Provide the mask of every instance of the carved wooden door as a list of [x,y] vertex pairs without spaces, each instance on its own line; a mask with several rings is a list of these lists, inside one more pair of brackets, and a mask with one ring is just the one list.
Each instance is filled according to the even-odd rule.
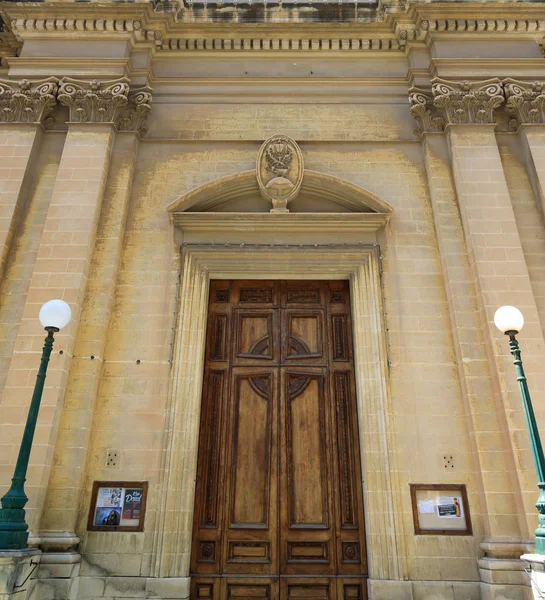
[[191,564],[192,598],[200,600],[278,600],[366,600],[366,561],[358,429],[354,379],[348,282],[212,281],[210,291]]

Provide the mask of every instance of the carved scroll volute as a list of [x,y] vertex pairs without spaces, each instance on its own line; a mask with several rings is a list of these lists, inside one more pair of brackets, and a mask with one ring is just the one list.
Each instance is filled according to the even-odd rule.
[[418,136],[425,132],[442,132],[444,129],[444,119],[438,114],[438,110],[433,106],[433,98],[431,90],[424,90],[413,86],[409,91],[410,112],[417,122],[418,126],[414,133]]
[[129,89],[128,80],[124,78],[110,81],[85,81],[68,78],[64,78],[60,83],[58,98],[61,103],[69,108],[69,118],[71,123],[114,123],[120,115],[120,111],[127,105]]
[[504,80],[504,87],[506,99],[506,106],[507,112],[515,118],[518,124],[540,124],[545,123],[545,82],[536,81],[532,82],[525,82],[509,78]]
[[482,81],[449,81],[437,78],[432,81],[432,90],[434,98],[434,106],[439,109],[446,122],[450,124],[494,124],[494,110],[504,102],[503,92],[500,80],[496,78]]
[[144,87],[132,89],[128,95],[128,103],[122,111],[120,116],[116,122],[116,126],[119,131],[135,132],[143,134],[147,131],[147,119],[151,110],[152,94],[153,89],[145,85]]
[[57,93],[58,79],[52,77],[37,81],[30,81],[26,79],[17,82],[0,79],[0,122],[7,123],[42,123],[55,106]]
[[302,154],[298,145],[293,139],[283,135],[277,135],[267,139],[261,147],[257,158],[256,175],[261,195],[273,203],[271,212],[289,212],[288,203],[296,197],[299,192],[302,183],[304,166]]

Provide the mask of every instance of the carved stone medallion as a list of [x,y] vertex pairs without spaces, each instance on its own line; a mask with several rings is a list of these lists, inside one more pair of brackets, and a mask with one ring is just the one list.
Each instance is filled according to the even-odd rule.
[[256,176],[261,194],[272,203],[271,212],[289,212],[287,205],[299,192],[303,177],[303,158],[300,149],[294,140],[284,135],[277,135],[267,139],[261,147],[257,157]]

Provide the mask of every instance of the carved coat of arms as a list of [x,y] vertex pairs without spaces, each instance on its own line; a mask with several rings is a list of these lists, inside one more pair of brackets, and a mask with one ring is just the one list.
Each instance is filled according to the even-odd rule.
[[261,147],[257,157],[256,174],[259,187],[261,194],[273,203],[271,212],[289,212],[287,205],[299,192],[303,177],[303,159],[300,149],[294,140],[284,135],[277,135],[267,139]]

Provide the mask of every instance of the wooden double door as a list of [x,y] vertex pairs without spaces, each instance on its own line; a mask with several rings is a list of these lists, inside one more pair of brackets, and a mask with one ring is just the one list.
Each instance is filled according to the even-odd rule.
[[312,600],[363,600],[367,599],[365,537],[348,282],[211,281],[192,547],[192,598],[196,600]]

